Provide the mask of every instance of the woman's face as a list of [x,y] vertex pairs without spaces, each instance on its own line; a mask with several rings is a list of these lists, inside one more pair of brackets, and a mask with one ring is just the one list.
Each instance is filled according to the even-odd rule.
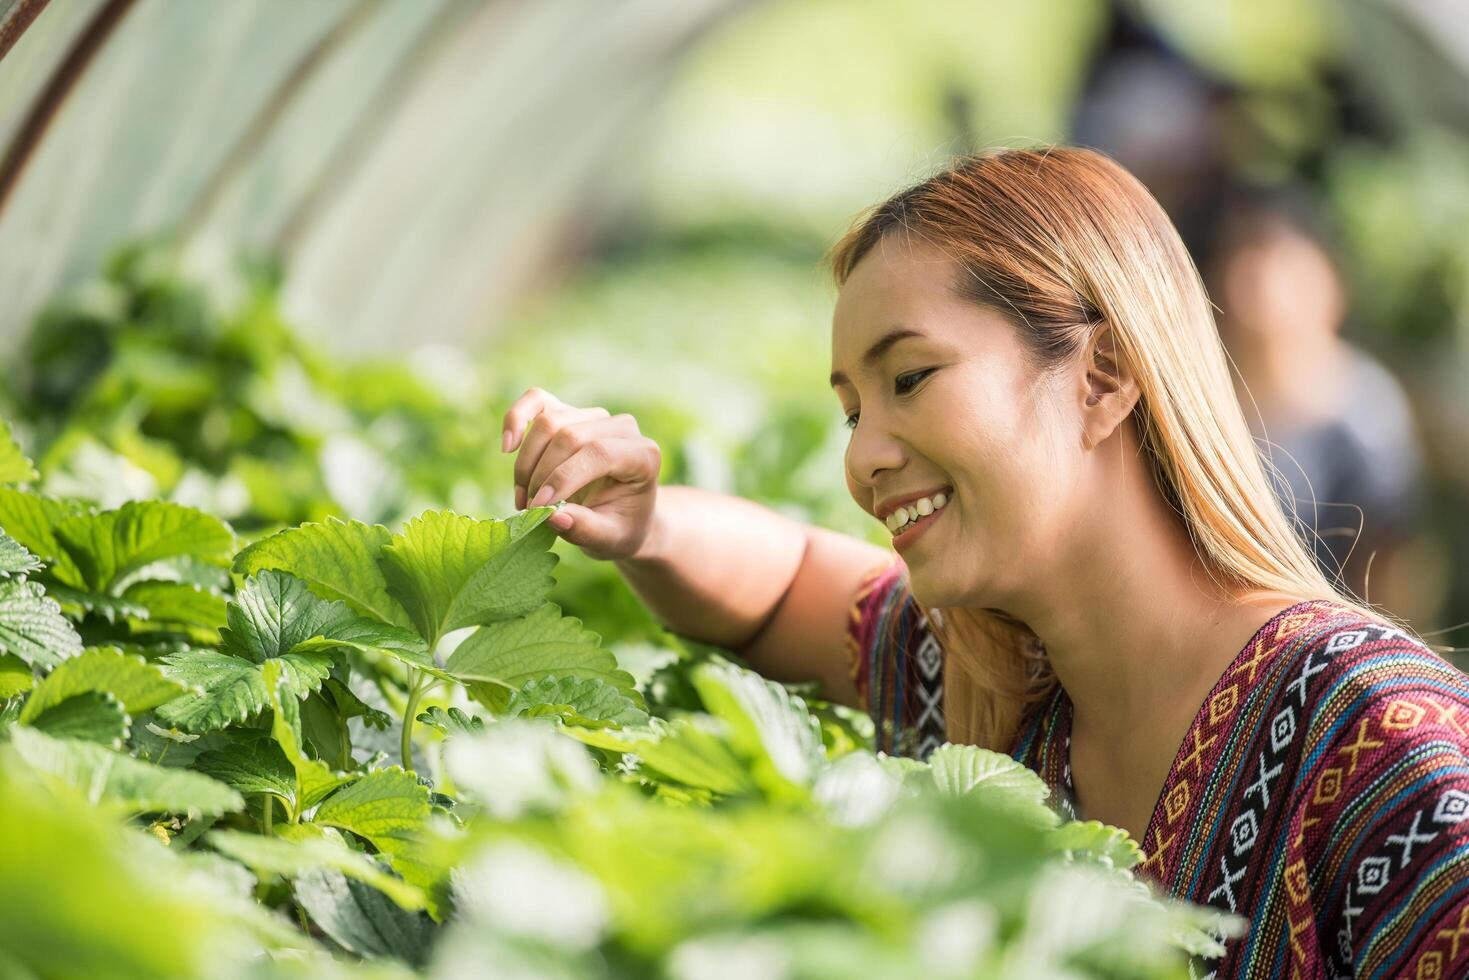
[[[908,567],[914,596],[929,606],[1000,608],[1039,576],[1052,574],[1068,529],[1076,524],[1083,458],[1076,390],[1070,371],[1039,376],[1024,358],[1020,337],[1005,317],[957,296],[952,286],[961,267],[933,247],[889,235],[861,259],[838,294],[833,319],[833,386],[852,431],[845,458],[847,486],[857,504],[880,521],[896,502],[949,487],[949,502],[907,541],[894,542]],[[893,342],[894,330],[914,333]]]

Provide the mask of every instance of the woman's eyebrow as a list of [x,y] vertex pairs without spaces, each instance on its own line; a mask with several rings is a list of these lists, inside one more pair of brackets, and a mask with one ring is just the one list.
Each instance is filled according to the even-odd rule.
[[[871,367],[881,360],[895,344],[902,340],[910,338],[923,338],[927,336],[921,332],[907,328],[898,328],[888,332],[871,345],[862,358],[862,364],[867,367]],[[839,371],[834,371],[829,378],[832,387],[849,382],[847,376]]]

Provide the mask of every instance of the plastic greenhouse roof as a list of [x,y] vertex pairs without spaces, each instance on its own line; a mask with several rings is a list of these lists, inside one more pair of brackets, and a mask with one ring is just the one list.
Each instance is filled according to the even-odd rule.
[[[506,306],[578,235],[606,218],[606,201],[621,175],[619,165],[683,53],[744,0],[134,0],[0,0],[0,297],[0,343],[20,337],[51,298],[96,274],[107,255],[128,239],[174,229],[199,268],[217,268],[242,250],[279,255],[289,271],[284,294],[287,316],[339,349],[394,350],[436,340],[454,340],[494,326]],[[1406,114],[1427,113],[1469,129],[1463,76],[1469,63],[1469,24],[1442,0],[1390,0],[1382,6],[1343,4],[1337,12],[1363,46],[1353,60]]]
[[0,341],[20,337],[57,292],[95,275],[108,253],[128,238],[173,228],[201,266],[244,249],[280,254],[290,271],[285,293],[288,315],[341,347],[384,350],[459,337],[485,327],[585,217],[590,190],[607,178],[607,162],[648,114],[673,61],[740,0],[636,0],[616,4],[563,0],[254,0],[226,3],[143,0],[0,0],[0,296]]

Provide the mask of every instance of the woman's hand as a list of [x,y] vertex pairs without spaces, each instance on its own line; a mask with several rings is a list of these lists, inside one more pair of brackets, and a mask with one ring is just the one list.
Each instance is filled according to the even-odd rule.
[[629,414],[611,415],[601,407],[582,409],[568,406],[546,390],[532,387],[508,408],[503,422],[502,451],[520,450],[514,466],[516,509],[570,501],[547,520],[567,540],[581,548],[591,558],[606,560],[632,557],[642,545],[651,527],[662,453],[656,443],[642,435],[634,418]]

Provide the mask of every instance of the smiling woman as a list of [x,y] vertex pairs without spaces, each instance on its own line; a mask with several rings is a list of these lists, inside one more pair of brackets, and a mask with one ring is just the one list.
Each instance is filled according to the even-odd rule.
[[516,450],[517,504],[565,503],[546,522],[592,557],[611,559],[656,616],[677,633],[734,649],[774,680],[818,680],[829,699],[866,707],[886,752],[925,757],[946,740],[1006,751],[1043,778],[1059,811],[1127,829],[1147,855],[1139,872],[1175,896],[1249,916],[1251,932],[1227,943],[1215,977],[1366,975],[1464,976],[1469,965],[1469,693],[1465,678],[1404,629],[1331,586],[1280,510],[1236,397],[1202,284],[1175,230],[1154,198],[1120,166],[1092,150],[1058,147],[968,157],[873,209],[831,251],[838,292],[832,323],[832,385],[851,429],[843,469],[853,501],[892,532],[893,552],[792,520],[750,501],[689,487],[658,487],[660,453],[631,417],[569,406],[542,389],[529,389],[506,413],[504,449]]
[[1215,976],[1465,975],[1469,950],[1469,683],[1418,639],[1326,581],[1278,507],[1238,403],[1203,286],[1171,222],[1139,182],[1103,154],[1062,146],[970,156],[874,208],[834,248],[829,258],[840,290],[833,319],[833,384],[852,428],[845,473],[854,500],[879,519],[939,485],[950,490],[941,518],[862,578],[848,615],[853,679],[888,751],[923,756],[945,739],[1003,749],[1045,777],[1062,812],[1128,828],[1148,854],[1142,872],[1175,896],[1249,915],[1250,934],[1230,944]]

